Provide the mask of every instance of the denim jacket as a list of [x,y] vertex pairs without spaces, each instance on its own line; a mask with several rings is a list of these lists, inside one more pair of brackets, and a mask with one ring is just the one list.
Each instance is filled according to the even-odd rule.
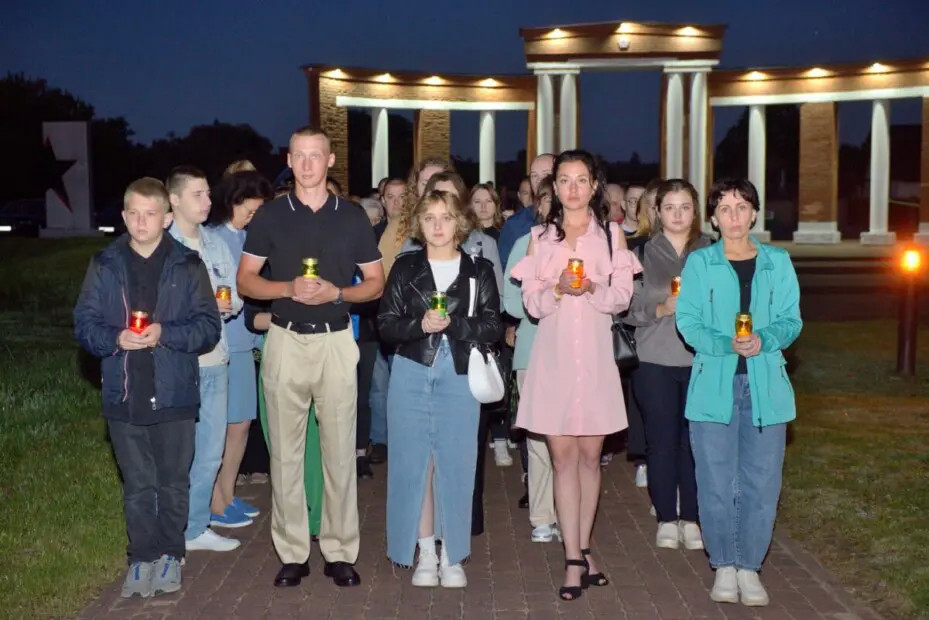
[[[247,352],[261,347],[261,337],[247,330],[244,312],[239,312],[225,319],[225,325],[228,348],[231,353],[238,352]],[[207,227],[211,232],[215,232],[226,244],[230,251],[235,271],[240,263],[246,234],[245,230],[238,230],[232,227],[228,222],[214,227]],[[235,311],[237,303],[243,302],[233,290],[233,310]],[[235,272],[232,279],[235,280]]]
[[[722,241],[690,254],[683,269],[676,313],[677,327],[684,339],[696,352],[686,401],[685,416],[690,421],[729,423],[732,417],[733,399],[733,382],[739,357],[732,349],[731,340],[735,334],[735,319],[740,307],[740,289],[737,275],[724,254]],[[755,273],[751,285],[751,311],[754,331],[762,339],[761,353],[747,359],[754,425],[760,427],[789,422],[796,417],[795,396],[785,368],[786,362],[782,352],[796,340],[802,327],[799,305],[799,284],[789,254],[781,248],[763,244],[752,238],[758,250]]]
[[[207,270],[214,293],[219,285],[231,286],[232,313],[221,315],[224,321],[241,313],[243,302],[237,293],[236,277],[237,267],[228,246],[215,230],[199,224],[200,256]],[[220,341],[217,346],[222,352],[222,358],[228,359],[228,347],[225,324],[224,322]],[[177,226],[172,225],[169,231],[173,238],[186,247],[188,247],[185,239]]]

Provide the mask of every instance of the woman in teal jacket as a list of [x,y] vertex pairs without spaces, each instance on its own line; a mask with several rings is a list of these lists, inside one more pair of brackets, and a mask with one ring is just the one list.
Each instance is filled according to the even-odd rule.
[[[768,605],[769,598],[757,575],[770,545],[780,490],[787,425],[796,415],[794,394],[787,375],[782,351],[795,341],[801,330],[798,281],[787,251],[761,243],[749,234],[759,211],[759,195],[750,181],[728,179],[717,182],[708,194],[707,209],[713,226],[721,232],[721,241],[691,254],[683,270],[676,314],[677,329],[696,353],[684,412],[690,424],[697,483],[699,512],[705,545],[717,577],[709,597],[715,601],[757,606]],[[753,324],[752,335],[735,337],[736,314],[750,312]]]

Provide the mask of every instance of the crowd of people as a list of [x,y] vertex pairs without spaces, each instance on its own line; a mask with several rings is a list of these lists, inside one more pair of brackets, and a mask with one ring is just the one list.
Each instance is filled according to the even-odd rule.
[[[765,606],[770,599],[758,576],[773,534],[788,423],[796,414],[783,353],[801,330],[798,282],[787,253],[750,236],[760,206],[757,190],[745,179],[721,179],[703,197],[683,178],[626,183],[608,182],[596,158],[581,149],[537,156],[519,187],[517,209],[505,209],[492,182],[468,186],[448,161],[432,157],[416,163],[407,178],[385,178],[371,196],[347,198],[329,172],[335,160],[327,133],[305,126],[292,134],[287,158],[293,181],[275,188],[247,162],[235,162],[211,188],[203,172],[187,165],[173,169],[164,183],[146,176],[125,191],[123,216],[128,232],[92,259],[74,312],[76,336],[83,347],[103,360],[103,413],[123,480],[129,567],[121,594],[146,597],[180,589],[183,560],[189,551],[232,551],[240,542],[215,530],[250,526],[259,509],[235,495],[244,456],[262,435],[269,455],[272,542],[282,564],[273,585],[292,588],[308,575],[311,546],[316,540],[327,576],[339,587],[362,583],[355,566],[360,549],[357,485],[387,461],[386,554],[395,565],[411,568],[413,586],[464,588],[472,537],[483,533],[484,456],[492,451],[497,466],[512,466],[511,449],[519,447],[531,541],[564,543],[565,570],[559,598],[577,601],[586,589],[610,584],[592,541],[603,470],[618,449],[610,439],[622,433],[636,486],[647,486],[656,519],[655,547],[706,551],[716,576],[710,595],[713,601]],[[490,362],[507,385],[499,402],[486,402],[472,375]],[[634,337],[638,365],[618,368],[615,340],[618,328]],[[707,217],[717,235],[703,233]],[[257,416],[261,433],[249,432]]]

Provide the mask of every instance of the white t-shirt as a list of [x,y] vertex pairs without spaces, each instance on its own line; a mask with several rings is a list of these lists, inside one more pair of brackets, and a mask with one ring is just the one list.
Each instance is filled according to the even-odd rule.
[[449,287],[455,280],[459,274],[460,262],[460,257],[450,260],[429,260],[430,265],[438,292],[446,292]]

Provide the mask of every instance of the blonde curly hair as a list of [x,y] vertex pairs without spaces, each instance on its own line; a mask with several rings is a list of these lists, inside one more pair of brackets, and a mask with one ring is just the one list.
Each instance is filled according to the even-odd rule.
[[442,172],[455,172],[454,168],[448,159],[437,157],[428,157],[421,160],[411,168],[407,180],[406,202],[403,213],[399,219],[396,242],[401,245],[411,235],[413,215],[420,198],[418,183],[422,171],[429,167],[440,167]]

